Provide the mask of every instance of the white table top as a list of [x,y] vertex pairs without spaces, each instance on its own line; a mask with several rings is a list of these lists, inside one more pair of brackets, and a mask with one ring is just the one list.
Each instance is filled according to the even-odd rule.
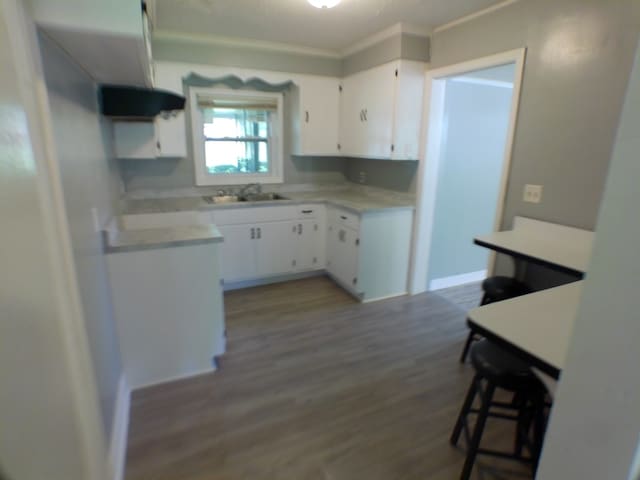
[[580,273],[585,273],[590,262],[593,236],[593,232],[523,217],[516,217],[513,230],[492,233],[487,235],[482,235],[475,238],[476,243],[495,250],[518,255],[550,265]]
[[563,369],[567,351],[571,336],[582,289],[582,280],[573,283],[472,309],[468,314],[468,323],[472,329],[505,346],[513,348],[539,362],[535,366],[555,377]]

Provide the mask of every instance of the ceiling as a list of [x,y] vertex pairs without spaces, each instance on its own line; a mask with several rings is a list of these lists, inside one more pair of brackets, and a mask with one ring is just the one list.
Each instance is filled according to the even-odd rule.
[[155,31],[168,31],[194,35],[210,35],[288,44],[298,47],[306,47],[336,52],[341,52],[367,37],[400,22],[408,23],[426,33],[435,27],[502,2],[501,0],[343,0],[337,7],[330,9],[315,9],[305,0],[155,0]]

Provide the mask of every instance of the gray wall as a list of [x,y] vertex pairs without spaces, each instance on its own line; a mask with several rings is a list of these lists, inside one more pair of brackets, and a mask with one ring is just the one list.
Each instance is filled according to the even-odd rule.
[[122,370],[118,341],[112,316],[109,286],[100,235],[94,229],[91,208],[97,208],[101,222],[106,222],[114,211],[114,204],[120,193],[119,177],[112,154],[110,123],[99,116],[97,108],[96,85],[61,49],[45,36],[40,35],[40,46],[53,123],[55,141],[72,244],[75,264],[95,374],[97,380],[105,431],[110,435],[118,383]]
[[[517,214],[589,229],[594,229],[602,195],[615,133],[632,62],[639,26],[632,10],[639,8],[634,0],[538,0],[520,2],[432,36],[431,66],[435,68],[516,48],[527,47],[527,55],[503,226],[508,229]],[[544,185],[543,198],[541,204],[530,204],[522,202],[522,192],[525,183]],[[499,270],[508,270],[508,265],[501,261]]]
[[388,189],[404,193],[415,193],[416,187],[416,174],[418,167],[418,162],[414,161],[388,161],[376,159],[354,158],[344,158],[347,180],[356,183],[364,184],[375,187]]
[[640,261],[637,251],[640,240],[640,223],[638,219],[640,164],[638,157],[640,141],[640,53],[639,49],[614,152],[595,237],[593,261],[584,285],[565,364],[554,403],[537,478],[543,480],[621,479],[638,480],[638,465],[632,466],[640,432],[640,416],[637,409],[640,404],[640,376],[638,372],[638,353],[640,297],[637,293],[637,283]]
[[401,34],[387,38],[353,54],[347,56],[343,59],[341,75],[346,76],[395,60],[402,59],[428,62],[430,53],[430,39],[426,37],[407,34]]
[[340,76],[342,71],[342,59],[336,58],[273,51],[244,47],[219,45],[203,42],[198,42],[158,36],[153,38],[153,56],[155,60],[230,66],[245,68],[306,74],[333,76]]
[[479,233],[493,230],[499,190],[513,93],[511,89],[447,80],[444,111],[446,126],[443,134],[438,175],[438,181],[429,268],[429,281],[486,269],[489,252],[473,244],[473,237]]
[[244,68],[338,77],[348,75],[398,59],[403,59],[429,62],[430,55],[430,37],[402,33],[382,40],[362,50],[343,58],[273,51],[248,47],[222,45],[159,35],[153,37],[153,56],[155,60],[230,66]]

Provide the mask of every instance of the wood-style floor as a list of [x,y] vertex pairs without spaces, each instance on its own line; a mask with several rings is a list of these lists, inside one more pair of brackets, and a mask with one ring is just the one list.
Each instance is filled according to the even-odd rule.
[[[473,368],[457,363],[466,332],[464,311],[436,294],[425,294],[360,305],[325,277],[304,280],[226,293],[228,347],[218,372],[137,391],[133,394],[126,473],[127,480],[340,480],[458,479],[465,452],[449,445],[448,438],[471,377]],[[480,459],[473,478],[486,480],[531,478],[528,468],[510,461]],[[511,446],[511,424],[491,419],[485,435],[485,446]]]

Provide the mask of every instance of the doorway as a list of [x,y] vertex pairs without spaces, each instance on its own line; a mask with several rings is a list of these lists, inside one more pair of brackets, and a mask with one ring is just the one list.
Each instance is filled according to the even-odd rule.
[[524,60],[524,48],[432,71],[427,74],[427,90],[425,112],[426,124],[420,165],[411,282],[411,294],[456,286],[482,280],[492,271],[494,255],[472,243],[474,236],[499,229],[501,222],[515,128]]

